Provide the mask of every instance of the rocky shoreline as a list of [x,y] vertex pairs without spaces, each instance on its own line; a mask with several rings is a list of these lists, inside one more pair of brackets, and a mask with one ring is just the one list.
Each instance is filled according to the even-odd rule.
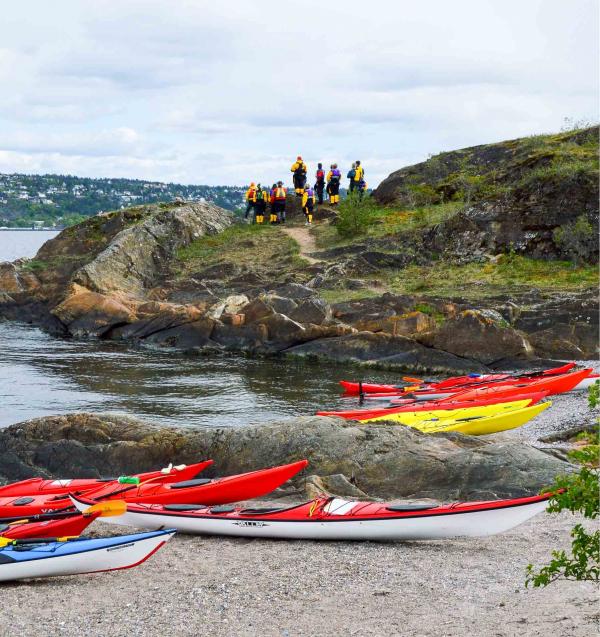
[[[352,268],[345,259],[308,264],[292,253],[284,234],[265,234],[241,249],[262,250],[274,242],[273,270],[282,274],[273,277],[226,262],[195,271],[184,268],[181,252],[202,237],[217,237],[235,223],[231,213],[206,203],[175,203],[133,208],[95,217],[65,231],[42,246],[35,258],[0,264],[0,317],[38,325],[55,334],[69,337],[111,339],[194,352],[234,351],[260,355],[283,355],[421,373],[448,373],[519,368],[547,364],[554,358],[590,359],[596,355],[597,299],[593,291],[547,297],[533,290],[528,296],[492,299],[475,305],[464,300],[385,294],[341,303],[327,303],[319,294],[334,281],[352,281]],[[298,258],[304,265],[289,267]]]

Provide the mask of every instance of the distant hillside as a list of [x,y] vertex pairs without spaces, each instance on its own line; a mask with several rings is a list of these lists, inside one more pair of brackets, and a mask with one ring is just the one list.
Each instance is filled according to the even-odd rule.
[[208,201],[226,209],[234,210],[242,206],[245,188],[232,186],[220,186],[186,185],[129,179],[85,178],[68,175],[52,175],[0,174],[0,226],[17,227],[26,227],[34,224],[48,226],[69,226],[101,211],[113,210],[134,205],[171,201],[178,197],[188,200]]

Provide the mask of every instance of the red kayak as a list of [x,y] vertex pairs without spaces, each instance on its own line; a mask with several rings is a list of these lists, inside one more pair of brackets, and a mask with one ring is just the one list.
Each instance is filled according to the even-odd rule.
[[[118,478],[94,479],[59,479],[55,480],[39,478],[32,478],[6,485],[0,487],[0,497],[12,497],[38,495],[55,495],[73,493],[81,493],[109,484],[118,485]],[[135,474],[131,477],[138,478],[141,483],[149,480],[159,480],[164,483],[192,479],[214,462],[211,460],[190,465],[172,466],[157,471]]]
[[[511,385],[506,385],[475,388],[458,393],[454,395],[454,399],[466,400],[493,395],[497,397],[504,396],[514,396],[524,391],[529,392],[537,392],[541,391],[545,392],[549,395],[564,393],[573,389],[582,381],[592,374],[593,370],[592,367],[582,370],[561,375],[553,376],[533,382],[528,382],[524,383],[518,382]],[[443,399],[439,402],[447,402],[449,399]]]
[[[86,497],[96,502],[111,499],[120,499],[129,502],[142,502],[163,504],[174,503],[200,503],[208,505],[223,504],[255,498],[269,493],[291,478],[307,466],[308,462],[303,460],[290,464],[216,479],[195,479],[172,483],[147,482],[139,485],[106,484],[93,491],[86,491]],[[72,503],[68,495],[59,494],[55,496],[44,495],[0,498],[0,517],[26,516],[63,510],[72,510]]]
[[414,379],[401,385],[362,383],[340,381],[340,384],[348,395],[358,395],[362,392],[366,394],[399,394],[409,390],[417,393],[423,391],[437,391],[489,384],[521,382],[534,382],[550,376],[556,376],[568,373],[575,367],[575,363],[569,363],[563,366],[536,373],[526,374],[519,376],[508,374],[495,374],[452,377],[442,381],[423,381],[419,383]]
[[527,392],[519,395],[506,397],[493,397],[483,398],[465,401],[450,401],[440,402],[412,403],[400,406],[392,406],[385,408],[338,411],[320,411],[315,415],[322,416],[334,416],[349,419],[367,419],[399,413],[441,410],[450,410],[483,406],[494,404],[524,400],[530,400],[529,405],[535,404],[547,396],[546,392],[531,393]]
[[73,513],[67,517],[37,521],[14,522],[6,524],[0,523],[0,536],[13,539],[40,538],[69,537],[78,537],[100,514],[100,512],[90,514]]

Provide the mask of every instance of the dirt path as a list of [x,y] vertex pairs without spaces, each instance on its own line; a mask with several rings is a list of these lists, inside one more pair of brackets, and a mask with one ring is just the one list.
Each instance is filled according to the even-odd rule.
[[281,230],[299,244],[300,248],[300,256],[312,264],[322,261],[308,255],[317,250],[316,242],[308,227],[286,227]]

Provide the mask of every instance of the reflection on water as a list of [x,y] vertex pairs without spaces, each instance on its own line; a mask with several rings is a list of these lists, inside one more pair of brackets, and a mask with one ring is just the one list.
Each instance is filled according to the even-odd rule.
[[[85,411],[123,412],[156,422],[182,426],[230,426],[298,415],[311,415],[319,408],[347,406],[348,402],[340,398],[339,379],[357,375],[357,370],[281,360],[248,359],[240,356],[206,357],[132,347],[112,342],[63,340],[49,336],[36,328],[0,321],[0,427],[31,418],[80,410]],[[394,377],[393,373],[369,372],[369,378],[390,382]]]

